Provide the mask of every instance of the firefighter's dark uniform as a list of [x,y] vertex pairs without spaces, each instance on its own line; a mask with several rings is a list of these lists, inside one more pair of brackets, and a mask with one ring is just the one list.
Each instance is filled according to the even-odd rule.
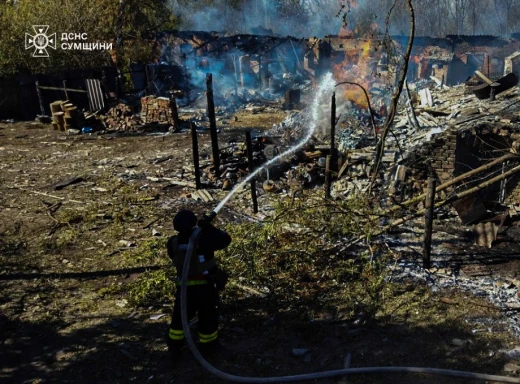
[[[195,251],[192,256],[188,279],[187,302],[187,313],[189,321],[198,313],[198,325],[199,339],[202,348],[210,349],[218,343],[218,324],[219,320],[218,307],[218,292],[211,278],[217,270],[216,263],[214,259],[214,252],[225,248],[231,243],[231,237],[224,231],[218,229],[206,222],[201,231]],[[176,291],[174,308],[168,336],[168,344],[170,352],[176,355],[184,343],[184,333],[182,328],[181,311],[181,289],[182,267],[180,262],[185,256],[191,234],[194,228],[187,231],[180,231],[178,235],[170,238],[167,243],[168,255],[174,261],[177,270]]]

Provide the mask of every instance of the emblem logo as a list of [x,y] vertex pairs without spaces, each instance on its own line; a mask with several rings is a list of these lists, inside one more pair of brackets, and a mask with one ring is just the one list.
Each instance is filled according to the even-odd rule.
[[32,57],[49,57],[47,49],[49,47],[55,50],[56,48],[56,32],[51,35],[47,35],[47,32],[50,26],[44,25],[36,25],[32,27],[34,28],[35,35],[33,36],[27,33],[25,35],[25,50],[29,49],[34,48],[35,50]]

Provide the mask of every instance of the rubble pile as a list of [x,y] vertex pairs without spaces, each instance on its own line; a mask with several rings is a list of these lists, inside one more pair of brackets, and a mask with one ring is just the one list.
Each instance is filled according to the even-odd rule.
[[[491,141],[502,140],[501,148],[495,148],[495,153],[517,151],[519,147],[520,130],[515,123],[520,122],[520,95],[519,88],[515,87],[499,95],[495,101],[480,100],[463,85],[454,87],[439,86],[429,83],[427,89],[425,82],[421,82],[422,89],[416,89],[414,109],[416,120],[413,117],[409,102],[401,102],[394,123],[394,127],[387,140],[387,151],[382,159],[386,171],[382,177],[391,196],[395,194],[410,197],[422,191],[429,169],[433,170],[441,183],[449,181],[455,176],[477,167],[476,160],[468,159],[469,164],[464,164],[465,157],[470,155],[458,151],[481,152],[482,159],[493,158]],[[348,153],[348,168],[342,173],[347,178],[335,184],[337,194],[346,194],[363,183],[358,179],[368,180],[375,158],[375,146],[350,139],[352,135],[352,130],[341,130],[339,143],[340,149]],[[471,137],[483,138],[488,144],[482,144],[480,149],[463,148]],[[348,176],[354,178],[357,183],[349,186]],[[514,189],[509,200],[513,201],[515,196],[520,196]],[[364,137],[362,130],[358,130],[356,140]],[[475,152],[471,156],[478,157]]]
[[[203,182],[207,181],[215,183],[221,186],[224,190],[228,190],[243,177],[248,175],[248,164],[246,142],[238,142],[233,141],[228,143],[228,146],[220,150],[220,166],[219,171],[221,180],[217,177],[215,168],[210,166],[206,167],[202,179]],[[260,137],[252,137],[253,159],[255,166],[259,166],[264,163],[266,159],[263,152],[265,147],[264,138]]]
[[[281,160],[259,176],[258,180],[262,182],[263,189],[267,192],[276,192],[291,187],[311,186],[322,183],[325,176],[325,158],[330,152],[330,147],[322,145],[318,145],[314,142],[309,144],[296,153]],[[217,178],[215,170],[210,164],[205,169],[202,176],[202,182],[210,182],[220,186],[225,190],[229,190],[243,178],[249,174],[249,166],[247,155],[246,143],[233,141],[220,151],[220,178]],[[288,149],[280,137],[276,138],[264,136],[258,136],[252,138],[254,168],[258,168],[267,161]]]
[[[422,80],[412,85],[410,97],[404,91],[381,161],[381,172],[376,178],[375,189],[384,190],[389,199],[384,199],[383,204],[394,204],[424,193],[427,177],[433,173],[439,184],[448,182],[456,177],[479,167],[507,153],[517,153],[520,146],[520,92],[517,86],[498,94],[494,100],[480,99],[465,85],[448,87],[435,81],[427,82]],[[336,126],[336,142],[344,160],[339,163],[339,171],[332,190],[332,196],[338,198],[351,196],[353,192],[366,192],[373,176],[376,158],[376,144],[373,127],[362,108],[351,105],[339,114]],[[486,217],[485,201],[497,201],[509,207],[511,214],[520,213],[520,177],[514,176],[501,186],[499,195],[497,185],[480,193],[483,200],[472,204],[470,200],[462,203],[472,208],[463,207],[462,212],[475,210],[478,205],[482,211],[473,215],[473,219]],[[271,137],[277,137],[287,146],[299,140],[308,127],[311,117],[306,109],[299,113],[292,113],[281,123],[274,126],[270,133]],[[440,198],[445,198],[468,187],[464,184],[440,192]],[[330,123],[323,121],[318,125],[325,127],[319,136],[326,140]],[[384,115],[375,114],[376,131],[381,127]],[[500,172],[501,165],[487,171],[487,175],[495,175]],[[516,159],[506,165],[508,170],[516,164]],[[474,185],[480,177],[466,180]],[[464,222],[468,218],[457,208]]]
[[[494,266],[488,261],[493,258],[508,258],[502,253],[507,252],[507,247],[501,247],[493,251],[493,255],[487,255],[488,262],[477,261],[476,257],[470,261],[463,258],[452,259],[453,251],[448,244],[453,243],[462,243],[466,249],[471,248],[471,239],[465,239],[457,234],[442,231],[436,234],[440,244],[435,250],[432,256],[432,268],[426,270],[411,257],[402,259],[391,268],[392,281],[398,283],[413,280],[420,281],[428,285],[433,293],[456,288],[486,298],[494,305],[508,315],[506,319],[506,324],[494,323],[486,326],[495,329],[507,327],[513,330],[515,334],[520,335],[520,328],[518,322],[518,311],[520,307],[520,281],[500,272],[499,263]],[[420,244],[421,238],[411,233],[401,233],[397,236],[388,235],[385,240],[392,244],[394,250],[404,255],[412,251],[420,252],[419,247],[409,247],[415,242]],[[470,323],[473,328],[472,333],[481,332],[486,325],[480,319],[474,319]],[[518,235],[518,229],[511,228],[512,236]],[[410,223],[411,229],[415,226],[420,223]],[[476,248],[471,249],[476,253]]]

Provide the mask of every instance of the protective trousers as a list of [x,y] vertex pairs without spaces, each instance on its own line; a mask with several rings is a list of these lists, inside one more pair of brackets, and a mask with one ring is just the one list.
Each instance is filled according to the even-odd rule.
[[[198,313],[198,324],[199,340],[202,347],[210,347],[211,343],[216,343],[218,338],[218,327],[219,323],[218,304],[218,293],[213,284],[205,283],[206,284],[192,285],[187,287],[187,310],[188,320],[191,320]],[[181,290],[179,285],[176,292],[174,308],[168,336],[168,344],[169,350],[173,353],[178,352],[184,343],[184,333],[182,328],[181,311]]]

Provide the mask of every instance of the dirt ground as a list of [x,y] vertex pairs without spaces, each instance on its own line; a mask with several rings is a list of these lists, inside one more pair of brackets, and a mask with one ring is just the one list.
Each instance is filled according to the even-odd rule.
[[[145,271],[166,268],[164,248],[156,246],[172,235],[171,220],[177,209],[188,207],[199,213],[209,212],[226,193],[219,190],[209,190],[216,202],[202,203],[189,198],[192,188],[175,185],[171,180],[192,182],[190,138],[188,133],[159,136],[141,135],[113,136],[66,136],[41,125],[29,123],[0,124],[0,382],[9,383],[222,383],[202,369],[186,349],[183,358],[173,362],[167,353],[165,339],[172,302],[161,302],[145,307],[132,306],[121,292]],[[280,376],[342,368],[347,354],[352,355],[352,367],[377,366],[418,366],[458,369],[493,374],[514,374],[503,370],[508,361],[498,350],[513,349],[519,341],[501,325],[505,315],[480,298],[454,291],[430,292],[424,285],[410,282],[392,290],[384,312],[376,318],[365,319],[361,313],[351,318],[340,313],[317,313],[314,308],[319,296],[282,303],[248,292],[223,296],[221,339],[231,353],[209,359],[219,368],[230,373],[246,376]],[[349,376],[349,383],[462,383],[466,380],[415,375]],[[244,193],[236,198],[216,220],[218,226],[251,213]],[[285,114],[257,116],[257,121],[248,127],[269,128]],[[222,145],[240,132],[240,117],[220,137]],[[83,181],[59,190],[54,187],[55,183],[71,177],[81,177]],[[209,134],[200,134],[202,156],[210,154]],[[294,356],[294,348],[311,350],[304,357]],[[475,319],[488,327],[475,332]],[[344,378],[321,380],[321,382],[347,382]],[[302,315],[313,313],[310,320],[302,321]],[[172,159],[162,162],[155,161],[170,155]]]

